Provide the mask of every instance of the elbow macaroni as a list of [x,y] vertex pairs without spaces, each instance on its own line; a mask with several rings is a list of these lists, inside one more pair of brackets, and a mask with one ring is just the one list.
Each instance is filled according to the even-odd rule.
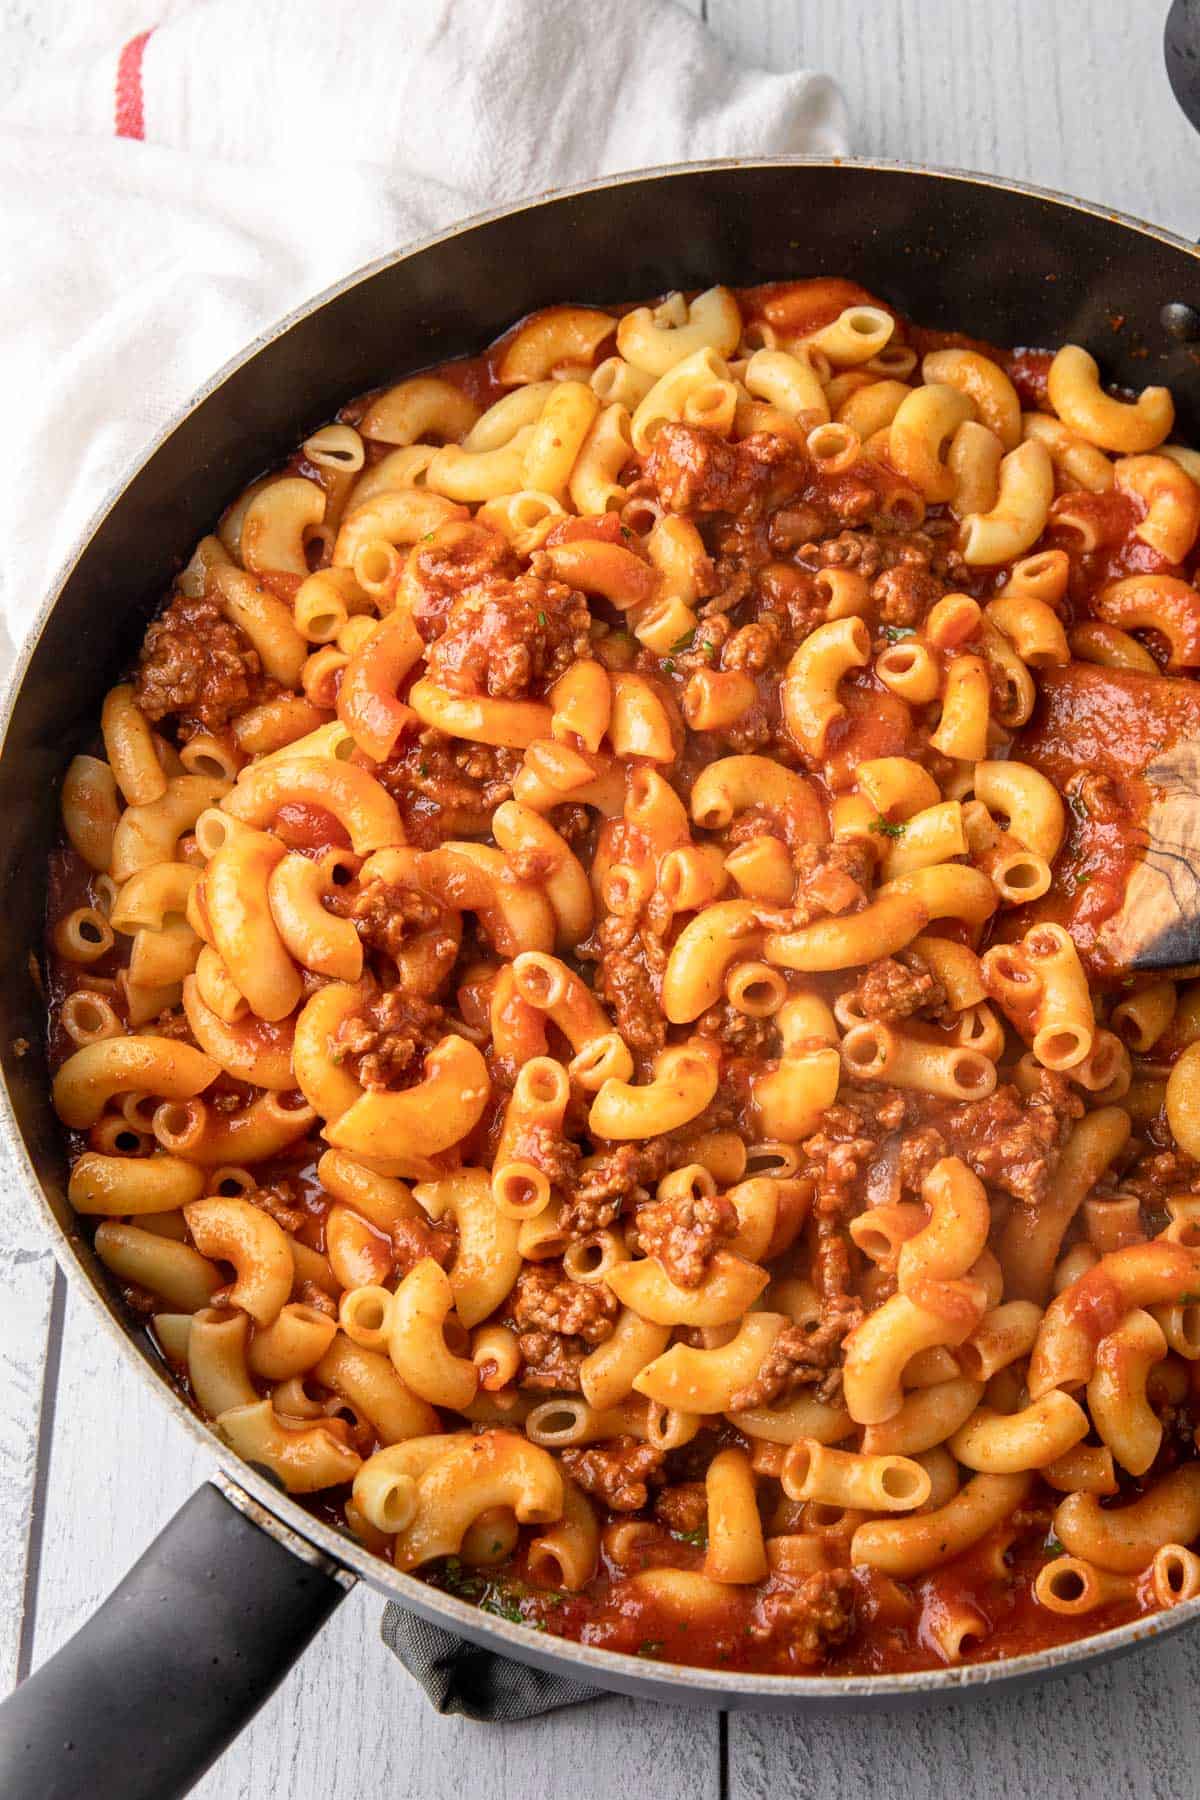
[[[51,919],[54,1103],[72,1141],[68,1194],[105,1268],[153,1313],[157,1343],[230,1447],[332,1510],[399,1569],[513,1601],[518,1617],[543,1625],[566,1593],[565,1629],[648,1655],[711,1656],[714,1632],[747,1644],[748,1666],[787,1669],[814,1607],[816,1656],[848,1635],[887,1658],[886,1627],[854,1622],[855,1570],[910,1659],[989,1655],[985,1580],[1021,1582],[1054,1634],[1200,1593],[1200,1475],[1175,1454],[1200,1352],[1200,1210],[1166,1150],[1200,1160],[1197,1003],[1170,970],[1097,983],[1089,812],[1039,740],[1038,697],[1085,665],[1150,714],[1164,663],[1177,695],[1200,663],[1200,600],[1190,575],[1200,521],[1195,452],[1168,443],[1174,408],[1164,388],[1117,399],[1081,345],[1038,361],[923,339],[849,283],[824,280],[682,295],[617,313],[568,303],[531,316],[478,364],[411,377],[357,404],[239,498],[190,561],[137,669],[108,688],[93,746],[66,769]],[[1064,1554],[1030,1575],[1018,1557],[1049,1494]],[[1113,748],[1103,718],[1081,766]]]

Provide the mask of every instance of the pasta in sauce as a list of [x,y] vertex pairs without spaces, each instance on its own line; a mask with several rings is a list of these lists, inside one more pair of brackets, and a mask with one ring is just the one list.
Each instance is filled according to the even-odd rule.
[[398,1567],[542,1631],[652,1658],[774,1672],[887,1672],[1004,1656],[1098,1630],[1200,1592],[1193,1372],[1200,1358],[1200,983],[1132,967],[1160,899],[1143,849],[1171,754],[1199,734],[1200,596],[1193,584],[1200,456],[1173,445],[1170,394],[1111,395],[1085,350],[1007,352],[914,326],[850,282],[822,278],[616,309],[557,306],[520,323],[488,351],[357,400],[239,499],[195,551],[63,787],[64,842],[51,865],[48,952],[55,1104],[71,1139],[71,1199],[190,1399],[235,1449]]

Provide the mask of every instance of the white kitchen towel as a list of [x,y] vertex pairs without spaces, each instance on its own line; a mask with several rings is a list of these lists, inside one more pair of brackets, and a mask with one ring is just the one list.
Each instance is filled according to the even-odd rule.
[[0,112],[0,311],[4,324],[0,369],[7,421],[10,512],[0,572],[0,619],[15,643],[63,558],[105,494],[200,383],[269,323],[352,269],[470,213],[551,188],[647,164],[734,155],[843,151],[845,110],[835,84],[812,71],[769,73],[741,68],[697,21],[668,0],[610,0],[600,9],[565,0],[190,0],[109,0],[82,11],[74,40]]

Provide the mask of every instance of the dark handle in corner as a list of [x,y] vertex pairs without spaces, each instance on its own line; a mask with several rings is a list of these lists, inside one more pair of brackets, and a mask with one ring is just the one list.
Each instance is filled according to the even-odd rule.
[[1164,53],[1170,85],[1177,101],[1192,125],[1200,131],[1200,0],[1174,0],[1167,18],[1164,35]]
[[12,1800],[166,1800],[186,1794],[267,1699],[347,1591],[335,1572],[303,1559],[210,1484],[185,1504],[94,1615],[71,1640],[0,1705],[0,1795]]

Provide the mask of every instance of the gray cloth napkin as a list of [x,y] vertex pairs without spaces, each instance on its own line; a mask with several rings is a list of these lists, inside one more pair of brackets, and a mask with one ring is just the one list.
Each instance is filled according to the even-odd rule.
[[460,1715],[477,1721],[505,1723],[531,1718],[563,1707],[605,1697],[604,1690],[518,1663],[469,1643],[390,1602],[385,1611],[381,1628],[382,1639],[424,1689],[438,1713]]

